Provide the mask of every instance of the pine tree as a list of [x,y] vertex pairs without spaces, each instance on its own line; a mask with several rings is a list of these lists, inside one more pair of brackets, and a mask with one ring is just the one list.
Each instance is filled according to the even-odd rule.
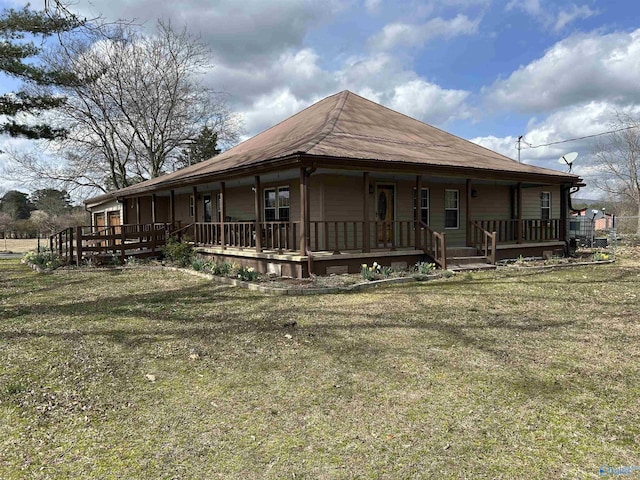
[[75,77],[67,72],[47,69],[32,61],[43,49],[33,41],[38,38],[42,40],[54,35],[72,31],[82,25],[81,21],[70,15],[61,15],[53,13],[32,11],[25,7],[21,10],[5,9],[0,16],[0,71],[25,82],[21,91],[0,95],[0,115],[5,115],[8,119],[0,124],[0,133],[5,133],[15,137],[25,137],[31,139],[53,139],[63,137],[66,132],[62,129],[56,129],[44,123],[21,122],[19,118],[22,113],[37,116],[43,112],[60,106],[65,100],[61,97],[45,94],[33,94],[28,92],[28,85],[53,86],[74,84]]

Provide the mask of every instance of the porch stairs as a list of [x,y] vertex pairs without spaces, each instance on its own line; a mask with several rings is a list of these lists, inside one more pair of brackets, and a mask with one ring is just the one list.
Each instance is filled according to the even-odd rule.
[[479,254],[477,249],[473,247],[453,247],[451,248],[447,248],[447,269],[454,271],[481,270],[484,269],[494,269],[497,267],[491,264],[489,258]]

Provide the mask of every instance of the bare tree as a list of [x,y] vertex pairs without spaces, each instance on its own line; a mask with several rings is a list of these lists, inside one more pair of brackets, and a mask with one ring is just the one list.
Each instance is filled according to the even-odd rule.
[[226,147],[237,141],[241,132],[241,121],[227,107],[225,94],[215,92],[201,84],[202,76],[211,68],[208,48],[184,29],[177,31],[168,23],[158,22],[155,34],[147,37],[130,26],[121,27],[100,38],[94,35],[71,39],[44,59],[49,65],[75,72],[79,79],[77,83],[60,91],[68,100],[59,109],[58,122],[69,131],[67,138],[53,145],[54,153],[65,161],[52,164],[36,152],[12,154],[15,165],[30,176],[33,184],[42,179],[55,182],[47,186],[72,192],[80,187],[105,191],[122,188],[146,179],[159,176],[172,169],[176,159],[184,148],[193,143],[205,126],[217,132],[220,143]]
[[598,174],[594,177],[593,182],[595,186],[624,203],[630,203],[633,207],[638,216],[638,223],[636,233],[640,236],[640,122],[628,115],[618,112],[612,127],[612,132],[596,145],[594,152]]

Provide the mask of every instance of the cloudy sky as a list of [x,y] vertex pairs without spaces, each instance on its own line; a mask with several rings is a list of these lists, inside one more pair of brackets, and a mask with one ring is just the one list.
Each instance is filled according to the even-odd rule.
[[[210,46],[215,67],[205,80],[216,89],[229,92],[231,108],[243,115],[247,136],[254,135],[325,96],[346,89],[517,159],[516,139],[523,134],[522,162],[563,170],[557,160],[561,155],[573,151],[580,153],[574,171],[587,177],[593,139],[565,142],[548,147],[528,148],[610,131],[615,110],[640,116],[640,3],[618,0],[552,0],[449,0],[445,1],[391,0],[191,0],[164,2],[155,0],[78,0],[73,9],[89,17],[100,13],[107,18],[134,18],[152,29],[156,18],[169,19],[176,25],[184,25]],[[27,2],[2,0],[0,6],[20,6]],[[35,9],[45,0],[32,0]],[[0,88],[6,88],[7,82],[0,77]]]

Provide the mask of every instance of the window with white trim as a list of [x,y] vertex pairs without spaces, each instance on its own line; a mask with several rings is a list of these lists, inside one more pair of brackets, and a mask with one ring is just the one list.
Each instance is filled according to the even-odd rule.
[[541,220],[551,220],[551,192],[541,192],[540,196],[541,214]]
[[289,221],[290,217],[290,192],[289,187],[279,187],[275,188],[268,188],[264,189],[264,221],[268,222],[271,221]]
[[[426,188],[421,189],[420,202],[420,220],[429,226],[429,190],[430,189]],[[416,190],[414,187],[413,192],[413,203],[414,217],[415,219],[416,199]]]
[[459,212],[460,208],[459,195],[459,190],[447,189],[446,188],[444,201],[445,205],[445,229],[459,229]]

